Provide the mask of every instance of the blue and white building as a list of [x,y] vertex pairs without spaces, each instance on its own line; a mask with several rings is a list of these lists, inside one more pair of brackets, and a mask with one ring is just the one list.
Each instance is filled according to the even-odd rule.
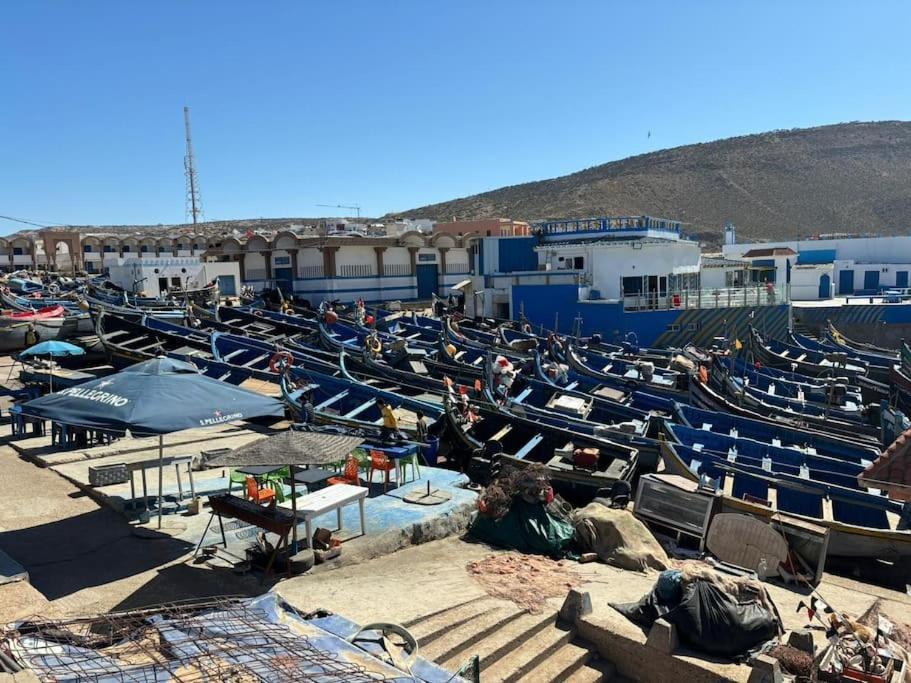
[[719,280],[706,287],[702,282],[702,257],[698,243],[683,236],[680,222],[646,216],[625,216],[541,223],[534,238],[496,237],[478,239],[475,249],[474,299],[482,314],[526,319],[545,328],[586,335],[598,332],[608,341],[635,338],[639,344],[677,346],[690,342],[708,344],[730,332],[744,336],[749,323],[776,336],[788,328],[788,287],[769,289],[765,283],[751,281],[741,273],[736,277],[727,277],[722,270]]

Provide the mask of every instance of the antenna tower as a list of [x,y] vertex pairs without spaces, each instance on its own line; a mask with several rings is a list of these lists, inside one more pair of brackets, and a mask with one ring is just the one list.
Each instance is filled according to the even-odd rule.
[[189,108],[185,106],[184,113],[186,140],[186,154],[184,160],[186,183],[186,215],[192,219],[192,223],[196,224],[203,213],[200,196],[198,178],[192,144]]

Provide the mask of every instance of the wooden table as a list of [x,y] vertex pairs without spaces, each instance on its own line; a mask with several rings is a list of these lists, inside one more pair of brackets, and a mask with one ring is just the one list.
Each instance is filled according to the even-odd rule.
[[[343,529],[342,516],[342,507],[355,502],[359,503],[361,535],[366,535],[364,502],[368,493],[368,488],[344,484],[336,484],[296,499],[296,508],[297,516],[305,520],[308,547],[312,547],[312,520],[316,517],[335,509],[337,513],[338,530]],[[288,509],[289,503],[283,503],[281,507]]]

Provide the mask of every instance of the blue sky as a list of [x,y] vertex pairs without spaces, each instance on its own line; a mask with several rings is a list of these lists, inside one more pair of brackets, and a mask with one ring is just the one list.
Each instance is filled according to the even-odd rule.
[[[911,119],[907,28],[911,23],[911,4],[895,2],[506,2],[297,2],[33,0],[0,4],[0,150],[0,214],[51,223],[171,223],[184,221],[182,106],[191,106],[203,204],[208,219],[343,214],[316,204],[361,204],[365,215],[379,215],[535,179],[548,178],[626,156],[691,143],[768,130],[859,120]],[[22,227],[0,219],[0,235]]]

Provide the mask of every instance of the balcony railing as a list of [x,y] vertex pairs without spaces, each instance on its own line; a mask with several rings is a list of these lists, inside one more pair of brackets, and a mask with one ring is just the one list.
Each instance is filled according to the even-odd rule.
[[624,309],[630,311],[703,309],[767,306],[788,303],[790,299],[790,284],[779,287],[769,288],[764,284],[741,287],[706,289],[687,289],[676,292],[657,292],[626,295],[623,299]]

